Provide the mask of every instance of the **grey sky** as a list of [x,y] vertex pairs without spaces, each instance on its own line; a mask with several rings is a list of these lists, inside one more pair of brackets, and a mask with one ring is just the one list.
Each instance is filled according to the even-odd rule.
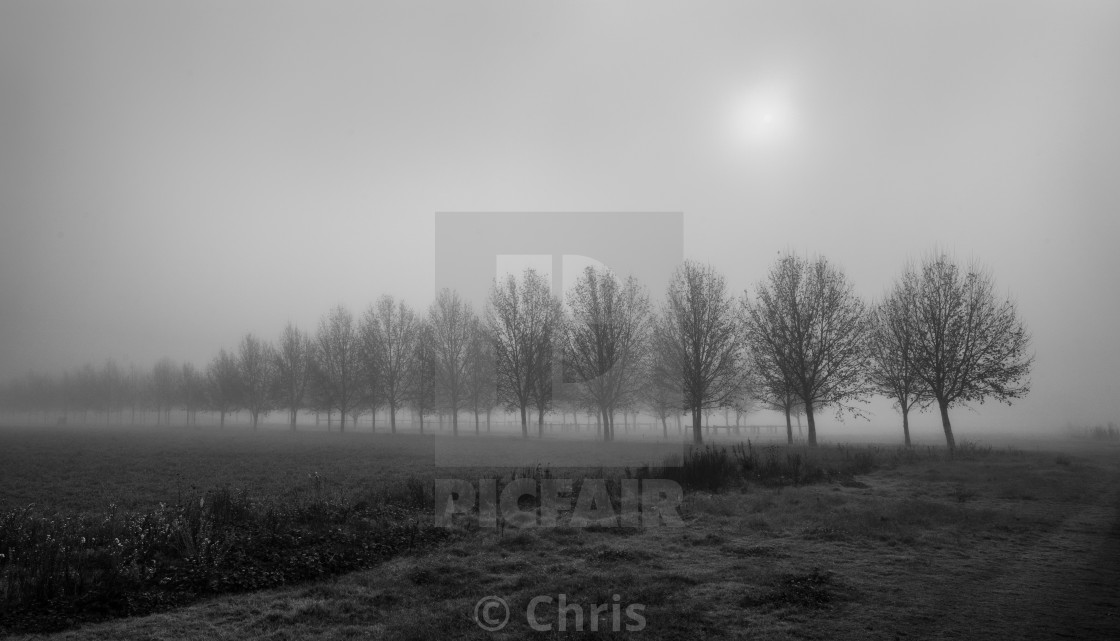
[[1039,425],[1118,420],[1120,266],[1120,2],[298,2],[39,2],[3,0],[0,4],[0,380],[34,369],[51,371],[112,357],[146,366],[163,354],[201,364],[249,330],[272,339],[289,319],[308,329],[336,302],[361,311],[384,292],[427,306],[432,296],[434,211],[683,211],[686,256],[714,263],[738,292],[762,278],[778,251],[823,253],[844,267],[867,297],[879,295],[907,260],[938,246],[989,264],[1001,286],[1014,294],[1034,335],[1037,362],[1030,399],[960,421]]

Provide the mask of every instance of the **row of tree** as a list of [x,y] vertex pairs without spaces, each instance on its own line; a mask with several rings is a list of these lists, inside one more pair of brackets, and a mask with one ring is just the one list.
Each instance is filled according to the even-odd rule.
[[246,334],[235,352],[222,349],[203,371],[163,359],[145,374],[109,363],[99,371],[89,365],[57,381],[33,374],[7,385],[0,400],[6,407],[28,411],[58,405],[117,414],[147,405],[166,417],[172,407],[186,408],[189,422],[199,408],[218,412],[222,425],[228,412],[247,409],[254,427],[267,412],[283,409],[293,430],[301,408],[339,416],[340,430],[363,413],[385,409],[395,433],[398,412],[406,407],[417,412],[423,432],[425,415],[447,414],[457,435],[461,413],[473,414],[475,431],[496,406],[518,413],[525,437],[535,411],[539,434],[547,413],[568,408],[595,414],[602,439],[613,440],[616,414],[646,409],[658,418],[667,436],[669,416],[691,414],[694,442],[700,442],[703,413],[732,408],[738,415],[761,405],[785,413],[788,440],[793,440],[791,415],[805,413],[810,444],[816,444],[816,418],[824,408],[859,416],[859,405],[876,393],[892,399],[901,413],[906,444],[910,443],[909,412],[938,405],[948,447],[955,447],[948,410],[959,404],[993,399],[1007,403],[1028,393],[1029,337],[1011,300],[997,297],[990,273],[974,265],[962,267],[942,253],[907,267],[879,302],[863,302],[843,272],[823,257],[810,259],[790,254],[779,257],[764,280],[737,299],[728,292],[724,277],[709,266],[686,260],[676,271],[657,310],[640,282],[589,266],[562,300],[553,294],[548,281],[532,269],[495,281],[481,316],[452,290],[441,291],[424,315],[386,295],[357,319],[341,305],[326,314],[313,335],[289,324],[274,344]]

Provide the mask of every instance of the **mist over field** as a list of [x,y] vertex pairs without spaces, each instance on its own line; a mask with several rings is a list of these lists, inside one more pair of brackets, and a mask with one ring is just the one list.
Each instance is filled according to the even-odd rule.
[[[5,88],[0,118],[0,380],[34,371],[53,374],[111,358],[147,369],[163,356],[200,366],[249,332],[273,341],[288,321],[310,330],[337,303],[358,311],[390,293],[421,309],[432,301],[434,212],[674,211],[684,213],[683,256],[715,265],[736,294],[760,281],[778,251],[827,256],[844,269],[865,299],[881,296],[904,265],[936,247],[989,264],[1000,288],[1018,300],[1038,354],[1030,396],[1010,408],[984,406],[961,418],[977,425],[1035,429],[1113,422],[1120,413],[1115,390],[1120,352],[1111,322],[1120,312],[1111,277],[1118,272],[1115,168],[1118,151],[1115,9],[1110,3],[883,6],[877,3],[729,3],[596,6],[582,2],[536,9],[498,1],[451,9],[438,3],[321,7],[307,3],[177,4],[12,2],[3,7],[0,72]],[[879,407],[874,423],[889,424],[890,408]],[[647,283],[656,302],[665,283]]]

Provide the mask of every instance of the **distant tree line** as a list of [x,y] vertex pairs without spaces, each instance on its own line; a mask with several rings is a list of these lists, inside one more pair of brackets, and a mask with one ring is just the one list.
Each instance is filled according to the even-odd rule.
[[124,368],[110,359],[100,368],[88,365],[58,377],[30,373],[0,388],[0,405],[10,412],[99,415],[106,421],[135,422],[137,412],[155,412],[157,423],[169,423],[172,408],[183,409],[190,425],[200,410],[217,413],[221,426],[231,412],[247,410],[253,429],[269,412],[282,411],[294,431],[301,410],[323,414],[343,432],[365,413],[387,412],[389,431],[396,432],[400,411],[414,411],[424,432],[426,418],[448,416],[455,435],[465,414],[477,434],[496,408],[516,413],[526,438],[534,421],[541,436],[546,414],[586,412],[594,417],[600,438],[614,440],[616,416],[646,410],[660,421],[667,438],[669,417],[690,416],[694,442],[702,442],[702,416],[718,409],[740,415],[762,406],[784,413],[788,440],[793,442],[792,417],[806,416],[808,443],[816,444],[816,421],[822,411],[861,416],[859,405],[878,393],[892,400],[901,415],[905,443],[910,444],[909,413],[937,406],[949,449],[955,447],[948,410],[961,404],[991,400],[1009,403],[1029,392],[1030,338],[1011,299],[997,297],[991,273],[974,263],[963,267],[941,252],[907,266],[879,301],[862,301],[843,271],[824,257],[779,256],[764,279],[737,299],[728,292],[724,277],[708,265],[686,260],[676,271],[656,309],[641,282],[589,266],[562,300],[552,293],[547,279],[531,269],[496,280],[480,315],[454,291],[443,289],[424,313],[386,295],[357,317],[342,305],[329,310],[312,333],[288,323],[274,342],[247,333],[234,350],[221,349],[203,369],[161,358],[151,369]]

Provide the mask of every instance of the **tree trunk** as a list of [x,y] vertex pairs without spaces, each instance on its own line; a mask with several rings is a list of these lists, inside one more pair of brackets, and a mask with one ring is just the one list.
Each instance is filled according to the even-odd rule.
[[785,409],[785,417],[787,429],[787,444],[793,444],[792,428],[790,407],[788,405]]
[[491,430],[491,416],[492,408],[488,408],[486,413],[487,421],[486,420],[487,426],[487,432],[489,433]]
[[905,445],[907,448],[911,447],[911,441],[908,423],[908,413],[909,409],[903,403],[902,407],[903,427],[904,431]]
[[702,410],[698,406],[693,408],[693,439],[695,444],[700,444],[703,442],[702,429]]
[[523,403],[520,408],[520,413],[521,423],[523,434],[523,438],[528,438],[527,425],[527,408]]
[[224,427],[226,412],[225,410],[221,410],[220,413],[220,426],[219,424],[220,429],[224,428]]
[[942,419],[943,427],[946,439],[947,446],[950,452],[951,453],[955,451],[955,442],[948,413],[948,403],[939,399],[938,402]]
[[543,423],[544,409],[538,409],[538,438],[543,438]]
[[663,431],[663,439],[668,441],[668,430],[666,416],[662,415]]
[[453,406],[452,411],[452,419],[453,435],[456,436],[458,435],[458,408]]
[[391,433],[396,434],[396,423],[395,419],[396,413],[396,406],[390,403],[390,421]]
[[807,418],[808,440],[808,444],[811,446],[817,446],[815,425],[815,421],[812,404],[813,403],[805,402],[805,409]]
[[480,412],[476,409],[474,413],[475,419],[476,435],[480,434]]

